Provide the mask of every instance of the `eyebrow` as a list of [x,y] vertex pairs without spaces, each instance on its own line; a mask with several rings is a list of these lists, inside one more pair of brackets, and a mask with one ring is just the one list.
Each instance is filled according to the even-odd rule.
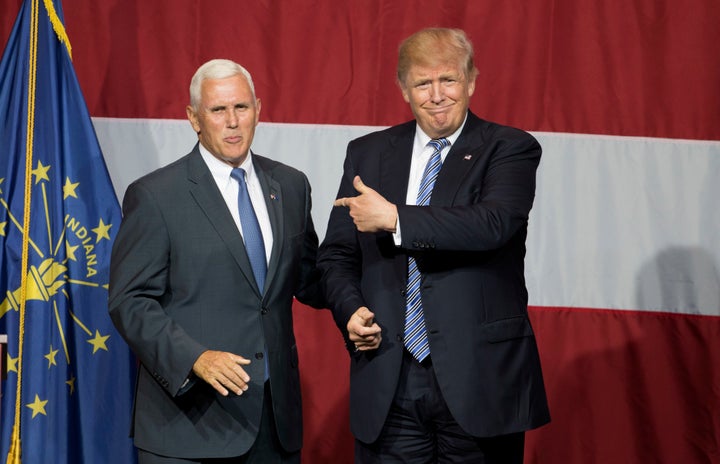
[[236,103],[232,105],[217,105],[208,107],[209,110],[213,111],[218,110],[222,110],[226,109],[230,106],[234,108],[249,108],[250,104],[246,102],[239,102],[241,103]]

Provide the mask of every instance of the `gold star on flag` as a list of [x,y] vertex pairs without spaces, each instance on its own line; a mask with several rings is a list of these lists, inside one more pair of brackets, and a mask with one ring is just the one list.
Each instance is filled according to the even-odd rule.
[[79,186],[79,182],[75,183],[72,183],[69,178],[70,177],[66,177],[66,181],[64,186],[63,187],[63,199],[66,199],[71,196],[75,198],[78,198],[75,189]]
[[37,414],[41,414],[46,415],[45,407],[49,400],[40,400],[38,395],[36,393],[34,402],[26,405],[29,408],[33,411],[32,418],[35,418]]
[[49,178],[47,173],[51,166],[43,166],[39,160],[38,164],[36,169],[32,170],[32,174],[36,176],[35,184],[39,184],[40,180],[45,180],[49,182]]
[[76,378],[73,376],[71,379],[65,382],[69,387],[70,389],[70,394],[72,395],[74,392],[75,388],[75,384]]
[[100,349],[104,349],[102,350],[108,351],[107,347],[105,343],[109,337],[109,335],[101,336],[98,330],[96,330],[94,338],[87,340],[93,347],[93,355]]
[[6,229],[7,222],[1,222],[0,225],[0,236],[6,236],[5,227]]
[[101,217],[99,224],[96,228],[91,229],[97,236],[96,243],[100,241],[100,240],[104,238],[110,241],[110,237],[108,233],[109,230],[112,226],[112,224],[105,225]]
[[79,248],[79,245],[73,246],[72,247],[68,241],[66,241],[66,252],[67,258],[73,261],[77,261],[77,259],[75,255],[75,251]]
[[59,350],[53,350],[53,348],[51,344],[49,353],[44,356],[48,361],[48,369],[52,366],[57,364],[55,358]]
[[18,372],[17,366],[19,358],[20,357],[12,358],[8,353],[7,358],[7,371],[10,372]]

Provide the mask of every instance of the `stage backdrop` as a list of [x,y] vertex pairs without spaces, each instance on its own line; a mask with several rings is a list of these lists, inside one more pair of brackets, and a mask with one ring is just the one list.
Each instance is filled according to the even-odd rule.
[[[131,180],[186,154],[196,139],[184,115],[189,80],[199,64],[216,56],[237,60],[252,72],[263,107],[254,150],[306,171],[313,186],[314,216],[321,239],[338,184],[346,143],[354,137],[412,118],[393,80],[399,40],[424,26],[462,27],[474,42],[479,76],[470,108],[481,117],[532,131],[544,146],[535,204],[531,213],[526,269],[533,322],[541,351],[553,422],[527,435],[528,463],[720,463],[720,105],[720,4],[717,0],[433,1],[391,0],[379,1],[298,0],[294,1],[105,0],[95,2],[64,0],[65,21],[73,50],[74,63],[119,199]],[[295,315],[304,393],[305,431],[304,463],[345,463],[353,460],[347,409],[347,355],[329,313],[296,306]],[[5,0],[0,5],[0,38],[5,42],[21,1]]]

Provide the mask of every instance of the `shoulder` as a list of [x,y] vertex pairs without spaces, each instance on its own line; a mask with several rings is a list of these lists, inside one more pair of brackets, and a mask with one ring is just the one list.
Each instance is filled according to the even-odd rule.
[[[156,203],[172,203],[177,201],[180,193],[188,190],[189,180],[193,177],[198,178],[202,176],[203,172],[198,170],[204,169],[209,177],[209,170],[202,160],[200,153],[194,151],[167,165],[157,169],[133,181],[127,188],[123,197],[123,204],[131,202],[143,203],[147,202]],[[200,173],[194,176],[190,173],[194,170]]]
[[404,123],[366,134],[353,140],[349,143],[349,147],[356,148],[362,148],[370,146],[375,146],[389,144],[395,144],[400,140],[414,137],[416,124],[415,119]]
[[253,152],[253,164],[262,172],[266,175],[277,180],[282,183],[285,182],[296,182],[307,183],[307,177],[305,173],[296,168],[275,160]]
[[539,143],[535,137],[528,132],[519,128],[482,119],[476,116],[472,113],[469,113],[467,122],[460,136],[463,142],[471,146],[505,146],[520,147],[523,149],[540,149]]
[[144,186],[148,188],[155,186],[159,188],[166,186],[170,182],[174,182],[180,179],[187,179],[188,167],[196,156],[199,162],[203,162],[199,154],[194,151],[169,164],[159,168],[139,178],[132,183],[131,187],[138,185]]
[[480,136],[487,140],[498,139],[514,140],[532,142],[537,140],[531,134],[519,128],[482,119],[470,112],[465,127],[461,136]]

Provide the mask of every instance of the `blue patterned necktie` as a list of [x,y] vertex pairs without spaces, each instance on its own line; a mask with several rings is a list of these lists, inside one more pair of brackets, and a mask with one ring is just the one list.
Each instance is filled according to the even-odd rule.
[[238,181],[239,186],[238,199],[238,206],[241,226],[246,250],[251,264],[255,279],[261,294],[263,293],[264,285],[267,269],[267,264],[264,243],[260,226],[249,196],[245,179],[245,170],[241,168],[234,168],[231,173],[231,177]]
[[[406,311],[404,333],[404,343],[406,348],[420,363],[430,354],[430,350],[427,335],[420,292],[421,274],[413,257],[408,257],[408,277],[406,299]],[[418,192],[416,205],[425,206],[429,204],[435,182],[442,164],[441,151],[451,143],[445,138],[431,140],[428,144],[433,148],[433,152],[425,168]]]

